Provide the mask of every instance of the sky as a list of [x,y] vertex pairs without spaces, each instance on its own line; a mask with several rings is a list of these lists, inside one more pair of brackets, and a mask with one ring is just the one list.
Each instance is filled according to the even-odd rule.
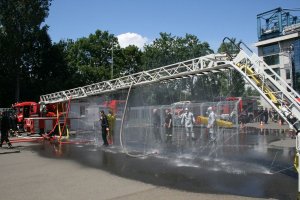
[[61,40],[71,39],[75,40],[83,37],[87,37],[98,29],[102,31],[106,31],[117,36],[121,47],[127,47],[130,43],[142,48],[144,44],[148,44],[159,37],[160,32],[170,33],[174,36],[178,36],[183,37],[187,34],[196,35],[201,42],[208,42],[213,50],[216,51],[222,42],[224,37],[235,38],[242,41],[253,49],[255,49],[254,43],[258,42],[257,33],[257,24],[256,15],[280,7],[289,9],[296,8],[300,8],[300,0],[53,0],[50,8],[49,15],[44,22],[50,27],[48,32],[53,42],[57,42]]

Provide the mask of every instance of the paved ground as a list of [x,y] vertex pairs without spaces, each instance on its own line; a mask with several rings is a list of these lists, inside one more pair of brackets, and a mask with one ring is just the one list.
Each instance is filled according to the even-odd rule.
[[182,200],[187,199],[192,200],[196,199],[207,200],[228,200],[232,199],[239,200],[252,200],[258,198],[252,198],[226,195],[202,194],[169,189],[122,178],[101,170],[90,168],[68,160],[45,158],[39,156],[37,152],[30,151],[26,147],[22,146],[18,148],[22,151],[18,153],[0,154],[0,178],[1,176],[0,189],[1,199],[18,200],[30,200],[35,199],[44,200],[53,199],[57,200],[61,199],[63,200],[67,199],[78,200],[86,199],[109,200],[138,200],[142,199],[147,200],[166,200],[164,199]]
[[[35,199],[44,200],[53,199],[57,200],[62,199],[83,200],[81,199],[114,200],[138,200],[142,199],[147,200],[163,200],[167,199],[182,200],[188,199],[191,200],[197,199],[206,200],[229,200],[233,199],[240,200],[244,200],[265,199],[263,198],[254,198],[232,195],[199,193],[173,189],[170,187],[159,186],[155,184],[147,184],[136,179],[129,179],[119,176],[106,168],[112,166],[121,166],[120,163],[124,162],[117,157],[110,160],[110,156],[106,157],[104,152],[100,149],[100,153],[104,154],[100,159],[99,149],[93,154],[79,153],[85,150],[74,146],[76,150],[72,149],[63,149],[62,151],[54,146],[41,145],[40,143],[26,143],[14,143],[15,149],[0,148],[0,199],[19,200]],[[254,144],[255,151],[262,152],[258,157],[264,156],[269,153],[267,166],[274,163],[274,167],[281,157],[286,158],[286,152],[295,146],[295,140],[289,138],[273,141],[266,141],[270,136],[270,129],[274,129],[281,130],[278,124],[272,123],[262,126],[257,123],[247,124],[248,127],[258,127],[263,130],[260,134],[254,135],[251,131],[237,135],[236,139],[239,139],[241,148],[235,151],[238,151],[251,149]],[[278,175],[268,181],[269,176],[254,172],[249,173],[253,176],[259,177],[251,179],[256,186],[251,189],[261,186],[262,187],[267,187],[272,184],[279,185],[285,184],[276,181],[284,180],[293,181],[288,184],[294,184],[293,179],[290,179],[289,174]],[[232,153],[232,149],[238,148],[229,144],[226,146],[221,146],[224,150],[219,149],[221,154]],[[93,161],[99,166],[98,159],[102,160],[100,166],[104,161],[109,163],[103,169],[95,167]],[[124,169],[125,171],[133,167],[125,161]],[[237,176],[235,173],[235,179],[247,179],[245,175]],[[156,178],[152,171],[144,175]],[[236,167],[240,164],[247,166],[250,164],[245,162],[231,167]],[[167,174],[160,168],[160,176]],[[268,145],[268,148],[264,148],[260,151],[261,145]],[[251,154],[251,159],[257,159],[257,155]],[[276,192],[277,188],[275,187],[268,192]],[[211,162],[202,162],[202,164],[209,165]],[[142,169],[146,166],[141,166],[139,170],[145,173]],[[156,161],[151,159],[148,162],[152,163]],[[278,167],[283,167],[282,163],[279,163]],[[177,177],[180,182],[183,177]],[[167,164],[162,167],[171,167]],[[229,140],[225,140],[227,144],[233,137]],[[62,153],[66,157],[60,157]],[[281,129],[284,130],[289,127],[285,127]],[[44,151],[48,152],[43,156]],[[276,133],[280,137],[280,132]],[[251,167],[256,167],[256,165],[251,165]],[[191,181],[196,178],[191,177]],[[180,170],[185,169],[181,166]],[[174,172],[179,169],[175,168]],[[48,155],[50,151],[51,156]]]
[[271,129],[284,130],[288,130],[289,128],[289,127],[285,122],[283,125],[276,122],[272,122],[272,121],[266,124],[262,124],[262,126],[259,122],[249,123],[248,123],[244,126],[251,127],[252,127],[260,129]]

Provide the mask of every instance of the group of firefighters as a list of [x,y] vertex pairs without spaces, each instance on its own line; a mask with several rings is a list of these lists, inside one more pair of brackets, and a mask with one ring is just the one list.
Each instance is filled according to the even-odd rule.
[[[187,108],[184,108],[184,113],[179,116],[181,125],[185,127],[185,133],[188,140],[196,141],[195,133],[193,128],[195,123],[195,118],[193,113]],[[165,129],[166,143],[171,143],[172,139],[172,128],[173,124],[171,110],[166,108],[165,113],[165,120],[163,125]],[[208,107],[207,112],[208,118],[208,122],[207,127],[209,131],[209,136],[211,141],[215,141],[216,140],[215,131],[216,121],[216,117],[212,107]],[[157,109],[153,109],[153,134],[156,142],[160,142],[162,141],[161,136],[159,130],[161,123],[160,116]]]
[[109,110],[109,114],[108,112],[107,116],[103,110],[101,111],[100,112],[100,117],[102,132],[103,146],[108,146],[112,144],[113,144],[113,138],[114,129],[116,118],[117,117],[113,114],[112,110]]
[[[100,113],[100,119],[102,130],[102,134],[103,146],[108,146],[113,144],[113,136],[116,117],[110,109],[107,115],[103,110]],[[4,141],[8,144],[9,148],[13,147],[12,146],[9,140],[9,133],[17,129],[13,127],[17,125],[13,118],[14,116],[9,111],[0,112],[1,127],[1,140],[0,146],[1,148]],[[181,120],[181,124],[185,127],[185,132],[187,137],[190,138],[194,141],[196,140],[195,135],[193,128],[195,122],[195,118],[192,112],[188,108],[184,108],[185,112],[180,116]],[[173,121],[171,112],[170,108],[165,111],[165,118],[164,123],[166,138],[166,143],[172,143],[172,135]],[[159,132],[159,128],[161,124],[160,116],[157,109],[153,109],[153,131],[155,140],[161,142],[162,140]],[[215,138],[213,129],[216,121],[214,112],[210,106],[207,111],[208,117],[208,123],[207,127],[209,130],[211,140],[214,140]]]

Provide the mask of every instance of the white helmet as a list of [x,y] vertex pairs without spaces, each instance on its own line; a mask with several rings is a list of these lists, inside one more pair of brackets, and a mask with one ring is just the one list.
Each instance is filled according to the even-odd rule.
[[207,111],[212,111],[212,107],[208,107]]

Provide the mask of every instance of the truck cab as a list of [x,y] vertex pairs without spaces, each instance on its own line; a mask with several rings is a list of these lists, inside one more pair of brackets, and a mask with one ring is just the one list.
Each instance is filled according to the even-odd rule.
[[22,102],[20,103],[16,103],[12,106],[16,113],[17,122],[17,126],[19,131],[24,131],[24,120],[25,118],[34,117],[38,117],[39,115],[39,104],[35,102]]

